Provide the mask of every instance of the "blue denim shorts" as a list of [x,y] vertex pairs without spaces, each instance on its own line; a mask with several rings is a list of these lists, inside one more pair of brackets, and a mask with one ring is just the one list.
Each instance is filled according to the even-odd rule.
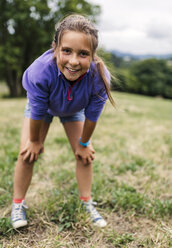
[[[82,123],[85,119],[85,116],[84,109],[80,110],[82,111],[77,112],[74,114],[70,116],[62,117],[59,116],[59,118],[61,123],[69,122],[78,121],[82,121]],[[30,118],[31,114],[30,109],[30,104],[28,99],[26,106],[25,105],[24,116]],[[45,122],[50,123],[52,122],[54,116],[48,113],[47,112],[43,119]]]

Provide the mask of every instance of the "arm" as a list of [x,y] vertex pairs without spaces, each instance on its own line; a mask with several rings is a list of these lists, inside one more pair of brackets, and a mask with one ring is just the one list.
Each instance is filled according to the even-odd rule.
[[[93,155],[95,152],[91,144],[87,147],[84,147],[78,143],[80,142],[78,141],[77,149],[76,150],[75,155],[77,159],[82,159],[82,160],[84,164],[85,165],[89,164],[94,159],[94,155]],[[93,122],[89,120],[86,118],[84,125],[83,130],[81,137],[81,142],[84,143],[85,143],[90,140],[92,134],[96,126],[96,122]]]
[[41,141],[40,143],[40,132],[42,124],[42,120],[36,120],[30,119],[30,127],[29,134],[30,132],[29,138],[24,148],[21,152],[20,154],[23,156],[23,160],[26,161],[27,159],[30,163],[33,162],[38,159],[38,155],[43,151],[43,145]]
[[86,118],[84,125],[84,126],[81,138],[81,142],[85,143],[86,142],[89,140],[90,140],[92,134],[96,126],[96,123],[98,122],[93,122],[91,121]]
[[42,120],[34,120],[30,118],[30,141],[33,142],[37,142],[39,141],[41,125],[42,125]]

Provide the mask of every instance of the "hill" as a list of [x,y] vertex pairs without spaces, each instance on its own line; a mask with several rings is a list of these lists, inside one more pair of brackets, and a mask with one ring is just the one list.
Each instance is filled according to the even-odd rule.
[[134,54],[127,52],[122,52],[118,50],[112,50],[111,52],[118,57],[123,58],[125,60],[131,60],[133,59],[140,60],[152,58],[161,59],[172,59],[172,54],[155,54],[157,55],[153,54]]

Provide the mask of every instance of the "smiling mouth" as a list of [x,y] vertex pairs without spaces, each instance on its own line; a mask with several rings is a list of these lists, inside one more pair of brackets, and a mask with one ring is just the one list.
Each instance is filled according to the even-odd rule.
[[79,69],[74,69],[66,67],[65,67],[68,71],[72,73],[76,73],[77,72],[81,70]]

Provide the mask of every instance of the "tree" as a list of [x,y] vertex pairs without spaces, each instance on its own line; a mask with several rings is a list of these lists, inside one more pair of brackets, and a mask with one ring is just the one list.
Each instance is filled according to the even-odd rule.
[[136,76],[134,76],[131,72],[129,68],[121,68],[117,70],[117,79],[118,77],[120,87],[116,89],[119,91],[129,92],[134,93],[139,93],[140,84]]
[[113,53],[112,52],[111,57],[112,63],[114,64],[116,68],[118,68],[122,67],[123,63],[124,63],[123,59],[117,56]]
[[32,63],[32,61],[47,49],[50,48],[53,37],[55,24],[59,19],[68,14],[74,13],[87,14],[94,22],[100,11],[100,7],[89,3],[85,0],[13,0],[0,0],[0,7],[1,12],[0,19],[0,80],[4,80],[6,82],[10,92],[10,96],[13,97],[21,96],[25,94],[21,84],[23,71]]
[[137,93],[154,96],[159,95],[169,98],[172,98],[172,68],[168,65],[166,61],[162,60],[153,59],[150,59],[135,63],[131,69],[131,72],[137,80],[137,89]]

